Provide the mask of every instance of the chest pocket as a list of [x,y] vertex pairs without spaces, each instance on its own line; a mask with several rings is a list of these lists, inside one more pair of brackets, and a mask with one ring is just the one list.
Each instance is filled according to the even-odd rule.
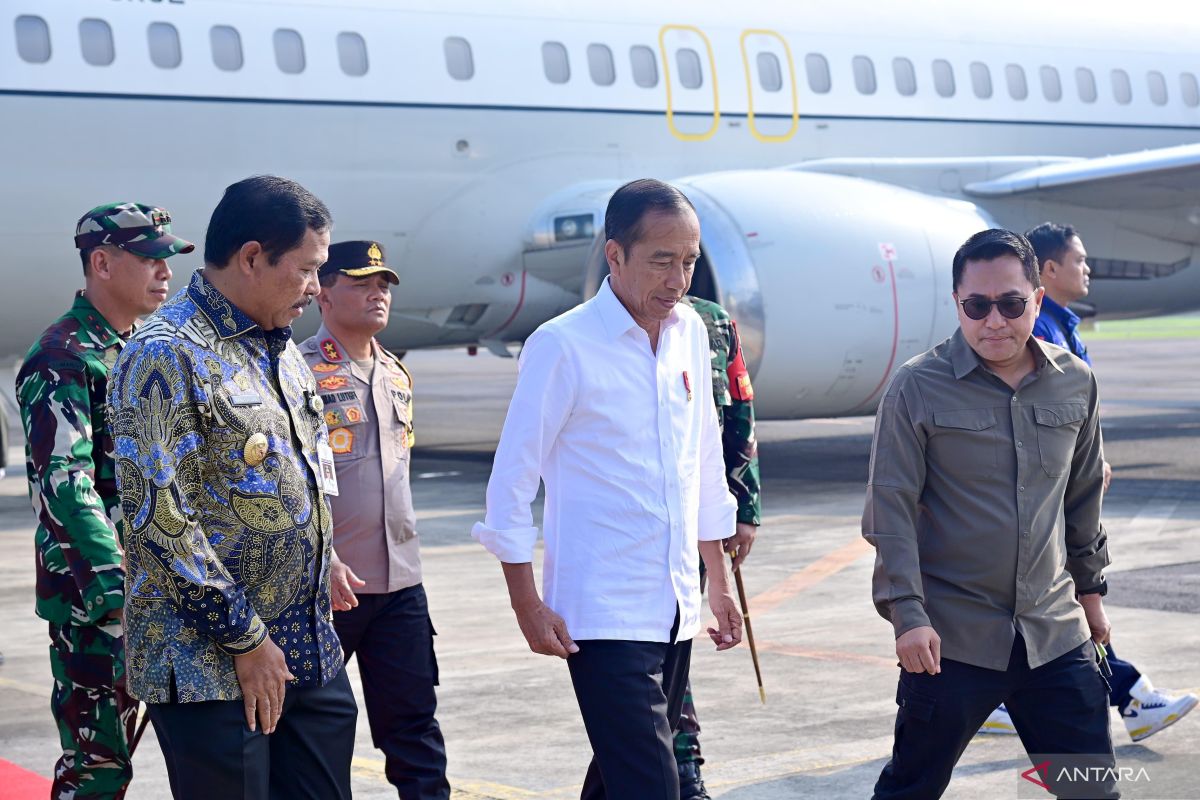
[[929,443],[931,454],[938,464],[950,475],[964,475],[976,477],[993,476],[998,465],[998,434],[995,414],[992,409],[964,409],[958,410],[934,411],[933,418],[936,430]]
[[1072,462],[1079,433],[1087,413],[1087,406],[1081,402],[1067,404],[1043,405],[1033,406],[1036,425],[1040,458],[1044,472],[1051,477],[1059,477],[1067,473]]

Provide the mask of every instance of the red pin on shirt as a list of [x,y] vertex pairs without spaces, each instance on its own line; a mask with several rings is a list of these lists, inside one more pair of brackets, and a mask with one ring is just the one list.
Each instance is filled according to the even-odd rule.
[[682,379],[687,395],[687,400],[692,401],[692,389],[689,374],[685,369],[682,374]]

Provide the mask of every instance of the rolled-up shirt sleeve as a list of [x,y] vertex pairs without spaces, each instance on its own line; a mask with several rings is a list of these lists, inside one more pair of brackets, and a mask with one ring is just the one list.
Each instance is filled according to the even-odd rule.
[[1065,541],[1067,553],[1066,568],[1074,580],[1077,592],[1085,592],[1098,588],[1103,581],[1103,569],[1110,564],[1106,534],[1100,521],[1103,490],[1103,458],[1101,429],[1099,424],[1097,383],[1093,374],[1089,388],[1088,415],[1078,434],[1069,477],[1064,496]]
[[917,521],[926,472],[925,452],[926,438],[922,424],[924,409],[919,390],[906,369],[902,368],[891,383],[878,409],[870,460],[869,476],[862,525],[862,535],[877,550],[873,578],[873,601],[880,615],[892,622],[897,637],[914,628],[931,624],[925,610],[917,534]]
[[533,523],[531,505],[537,494],[546,460],[574,405],[577,385],[575,369],[561,342],[551,331],[540,329],[527,340],[520,357],[518,379],[498,445],[487,489],[485,521],[474,524],[472,536],[503,563],[527,563],[532,561],[539,530]]
[[[720,428],[718,422],[719,409],[713,406],[713,413],[703,415],[699,449],[700,463],[699,511],[698,516],[697,537],[699,541],[721,540],[734,535],[738,507],[737,502],[730,490],[725,475],[726,468]],[[711,369],[700,369],[701,383],[698,397],[711,398],[713,394]],[[707,333],[702,341],[707,342]]]

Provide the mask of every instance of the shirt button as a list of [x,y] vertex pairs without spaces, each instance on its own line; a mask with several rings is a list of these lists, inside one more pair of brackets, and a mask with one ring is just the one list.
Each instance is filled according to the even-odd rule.
[[1018,486],[1019,492],[1023,492],[1025,491],[1025,487],[1023,486]]
[[1018,400],[1017,394],[1016,396],[1015,393],[1012,397],[1011,401],[1015,404]]
[[1021,441],[1017,441],[1016,446],[1019,449],[1023,447],[1023,443]]

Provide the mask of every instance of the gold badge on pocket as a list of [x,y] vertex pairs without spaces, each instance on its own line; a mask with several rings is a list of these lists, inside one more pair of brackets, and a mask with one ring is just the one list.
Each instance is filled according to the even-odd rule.
[[244,445],[243,452],[244,459],[247,464],[252,467],[257,466],[263,462],[267,456],[269,447],[266,435],[262,433],[256,433],[249,437]]

